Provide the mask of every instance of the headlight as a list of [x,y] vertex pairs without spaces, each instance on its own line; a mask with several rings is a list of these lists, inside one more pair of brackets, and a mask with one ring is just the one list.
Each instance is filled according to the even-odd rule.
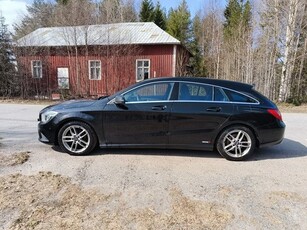
[[42,123],[46,123],[56,116],[58,113],[59,112],[52,111],[49,111],[42,113],[41,117],[41,121]]

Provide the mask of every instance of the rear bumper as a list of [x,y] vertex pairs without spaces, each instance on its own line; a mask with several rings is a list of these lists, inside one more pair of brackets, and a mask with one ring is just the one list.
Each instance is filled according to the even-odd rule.
[[262,137],[260,143],[259,142],[259,147],[263,147],[270,146],[278,144],[282,142],[284,137],[285,129],[286,126],[284,122],[280,121],[278,123],[274,128],[272,127],[269,129],[265,129],[261,130],[260,136]]
[[282,139],[276,141],[260,144],[259,148],[260,146],[260,148],[264,147],[271,146],[279,144],[283,141],[283,137]]

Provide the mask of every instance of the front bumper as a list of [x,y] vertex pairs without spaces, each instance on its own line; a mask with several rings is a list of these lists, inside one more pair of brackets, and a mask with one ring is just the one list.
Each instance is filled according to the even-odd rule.
[[43,143],[50,144],[54,144],[56,142],[55,131],[56,131],[52,124],[50,123],[44,124],[40,122],[38,125],[38,136],[39,136],[38,140]]

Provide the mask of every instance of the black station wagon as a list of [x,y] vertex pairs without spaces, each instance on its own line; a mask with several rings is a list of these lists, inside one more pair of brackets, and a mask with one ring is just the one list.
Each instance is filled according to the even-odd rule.
[[224,157],[229,160],[242,160],[251,155],[256,147],[277,144],[282,141],[285,129],[285,125],[278,109],[274,103],[253,89],[252,85],[236,82],[203,78],[176,77],[174,78],[156,78],[140,82],[111,96],[92,100],[74,100],[50,106],[42,110],[39,115],[39,141],[46,143],[60,145],[61,149],[72,155],[81,155],[90,153],[97,146],[104,148],[118,147],[133,148],[189,149],[200,150],[216,150]]

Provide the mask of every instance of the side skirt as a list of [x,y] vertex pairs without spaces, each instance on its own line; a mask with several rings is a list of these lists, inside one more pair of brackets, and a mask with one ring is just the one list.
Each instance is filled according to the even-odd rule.
[[151,149],[149,148],[158,149],[179,149],[193,150],[208,151],[212,151],[214,150],[214,146],[212,145],[154,145],[138,144],[140,145],[134,144],[102,144],[101,143],[100,148],[140,148]]

